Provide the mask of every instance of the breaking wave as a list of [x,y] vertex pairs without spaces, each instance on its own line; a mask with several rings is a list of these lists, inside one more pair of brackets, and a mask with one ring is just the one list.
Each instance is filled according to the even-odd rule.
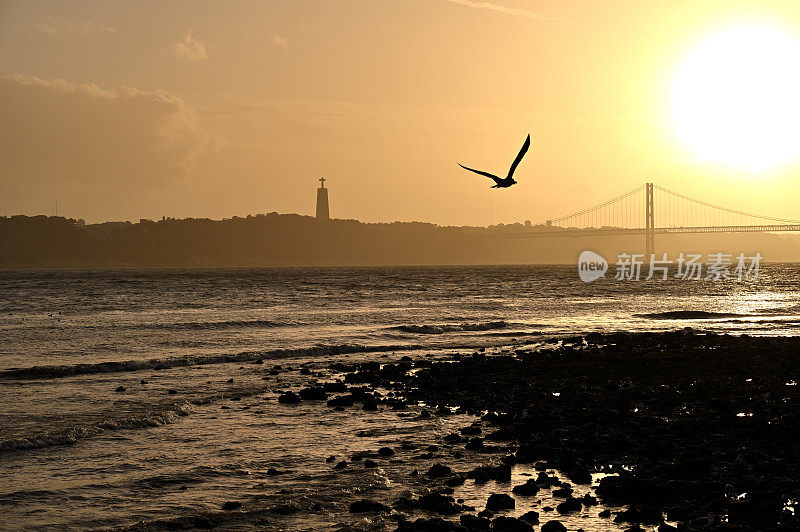
[[0,370],[0,378],[19,379],[54,378],[90,374],[136,371],[150,369],[157,369],[237,362],[255,361],[261,359],[273,359],[303,356],[317,356],[356,353],[380,352],[421,349],[420,345],[388,345],[370,346],[354,344],[324,345],[310,347],[243,352],[230,354],[191,355],[175,357],[68,365],[46,365]]
[[391,329],[410,333],[421,334],[440,334],[452,332],[473,331],[485,331],[505,328],[510,325],[504,321],[494,321],[496,322],[478,323],[451,324],[433,325],[429,324],[411,325],[404,325],[391,327]]
[[147,428],[155,427],[175,422],[181,417],[189,415],[191,410],[190,403],[180,403],[166,406],[149,412],[145,411],[116,419],[108,419],[55,429],[25,436],[0,441],[0,453],[73,444],[80,440],[95,436],[103,432],[113,430]]
[[715,319],[728,318],[751,317],[746,314],[689,310],[679,310],[673,311],[639,314],[634,316],[651,319],[672,320],[692,320]]

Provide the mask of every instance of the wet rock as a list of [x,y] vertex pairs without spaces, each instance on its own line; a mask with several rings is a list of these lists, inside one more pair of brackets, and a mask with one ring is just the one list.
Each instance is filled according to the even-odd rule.
[[123,386],[118,386],[115,390],[115,392],[125,392],[126,390],[127,389]]
[[480,435],[482,431],[481,427],[473,425],[459,429],[460,433],[466,436],[475,436]]
[[551,494],[555,497],[564,498],[570,497],[573,493],[573,489],[569,487],[554,489]]
[[268,509],[270,512],[282,515],[288,515],[296,513],[300,511],[300,507],[296,504],[292,503],[287,503],[274,506]]
[[269,468],[267,471],[267,475],[270,476],[275,476],[280,475],[285,473],[282,471],[280,471],[274,468]]
[[482,531],[489,530],[491,522],[488,518],[483,517],[479,517],[475,515],[469,514],[465,514],[460,516],[460,522],[462,526],[468,530],[478,531]]
[[355,397],[352,395],[342,395],[331,398],[326,402],[327,406],[336,407],[352,406],[355,402]]
[[418,469],[414,469],[410,474],[411,477],[416,477],[420,474],[419,473]]
[[430,445],[426,447],[426,451],[430,453],[435,453],[439,451],[439,446],[435,445]]
[[242,503],[238,501],[226,501],[222,506],[222,510],[229,511],[234,510],[242,507]]
[[366,459],[365,461],[364,459],[364,467],[367,468],[376,468],[378,464],[374,461],[370,459]]
[[178,391],[174,389],[169,389],[167,393],[170,395],[174,395],[178,393]]
[[566,532],[567,528],[558,520],[551,520],[541,526],[541,532]]
[[590,472],[587,468],[578,468],[567,472],[567,478],[576,484],[584,485],[591,484],[592,480],[592,476]]
[[556,509],[558,513],[562,514],[580,511],[582,508],[582,504],[580,499],[569,496],[567,500],[557,505]]
[[326,391],[321,387],[307,387],[300,390],[299,395],[301,399],[306,400],[326,400],[328,396]]
[[598,513],[598,516],[602,518],[607,518],[611,516],[611,513],[609,509],[605,509]]
[[515,508],[515,502],[514,498],[506,494],[491,494],[487,500],[486,509],[492,511],[496,511]]
[[336,455],[332,455],[327,458],[326,457],[326,462],[329,463],[330,463],[336,460]]
[[391,508],[379,502],[369,499],[360,499],[350,504],[349,509],[350,513],[376,512],[383,513],[391,512]]
[[474,469],[468,473],[468,477],[474,479],[476,483],[481,484],[488,482],[489,480],[493,480],[501,482],[507,482],[511,480],[511,467],[505,464],[497,466],[481,466]]
[[525,483],[514,487],[512,490],[512,493],[525,496],[533,496],[537,494],[539,490],[539,486],[534,479],[528,479]]
[[344,469],[348,466],[348,462],[345,460],[343,460],[339,462],[334,466],[334,470],[340,470]]
[[494,517],[494,512],[491,511],[487,509],[485,509],[478,512],[478,517],[483,518],[492,519],[490,518]]
[[439,463],[435,463],[426,473],[426,475],[432,478],[436,478],[448,476],[452,474],[452,469],[448,466],[443,465]]
[[291,391],[288,391],[279,396],[278,402],[284,404],[296,404],[301,402],[301,398],[295,393]]
[[517,518],[505,516],[501,516],[493,519],[491,525],[491,530],[501,532],[531,532],[534,530],[531,525]]
[[469,441],[465,446],[465,450],[481,450],[484,446],[484,442],[483,438],[477,437],[473,437]]
[[362,408],[363,411],[377,411],[378,409],[378,404],[374,400],[364,401]]
[[148,384],[148,381],[145,379],[141,379],[140,382],[140,384],[144,385]]
[[347,392],[348,388],[345,382],[339,381],[335,381],[331,382],[327,382],[322,385],[324,390],[329,393],[340,393]]
[[466,479],[464,475],[459,474],[452,476],[446,480],[446,485],[450,487],[460,486],[464,484]]
[[675,532],[678,530],[676,527],[669,525],[665,523],[661,523],[656,531],[661,532]]
[[233,378],[231,378],[227,380],[227,384],[228,383],[230,384],[234,382]]
[[539,513],[535,511],[531,510],[520,516],[520,519],[530,524],[535,525],[539,524]]
[[406,531],[411,532],[461,532],[465,530],[461,525],[439,518],[432,518],[428,519],[420,518],[412,522],[406,521],[401,521],[398,525],[397,531],[404,532]]
[[598,504],[598,502],[597,498],[588,493],[587,492],[581,500],[584,506],[594,506]]
[[437,493],[431,493],[420,497],[417,502],[417,507],[424,510],[445,515],[451,515],[459,513],[463,511],[464,507],[456,503],[453,497]]
[[396,453],[395,452],[392,448],[388,447],[380,447],[377,452],[379,456],[384,457],[388,457],[392,456]]
[[663,522],[663,517],[662,513],[654,508],[645,506],[633,506],[624,511],[617,513],[614,522],[621,523],[621,522],[636,523],[640,523],[650,525],[655,525]]
[[446,443],[454,444],[459,443],[463,441],[462,437],[457,433],[450,433],[443,438]]

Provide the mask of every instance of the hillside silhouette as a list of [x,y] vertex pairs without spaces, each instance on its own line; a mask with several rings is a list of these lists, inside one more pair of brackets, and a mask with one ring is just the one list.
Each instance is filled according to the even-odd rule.
[[[582,249],[593,249],[613,261],[618,253],[642,253],[644,236],[573,237],[559,238],[516,238],[512,236],[539,229],[518,224],[484,227],[446,227],[420,222],[366,223],[353,220],[332,220],[322,223],[307,215],[268,213],[220,220],[165,218],[157,221],[113,222],[86,225],[80,220],[40,215],[0,217],[0,268],[74,267],[188,267],[378,265],[513,264],[537,263],[574,264]],[[657,252],[744,253],[760,252],[767,261],[800,261],[800,239],[795,235],[751,234],[659,235],[656,242]]]

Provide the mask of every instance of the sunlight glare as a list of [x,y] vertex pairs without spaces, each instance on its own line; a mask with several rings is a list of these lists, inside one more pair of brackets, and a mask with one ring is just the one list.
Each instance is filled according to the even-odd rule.
[[702,160],[723,163],[736,168],[758,171],[786,163],[800,156],[800,41],[781,30],[765,26],[743,26],[727,30],[712,37],[689,54],[674,83],[672,97],[673,118],[678,135]]

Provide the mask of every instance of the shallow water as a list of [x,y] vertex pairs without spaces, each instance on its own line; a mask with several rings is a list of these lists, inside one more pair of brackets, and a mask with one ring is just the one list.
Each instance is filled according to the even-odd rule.
[[[572,267],[495,267],[66,271],[0,272],[0,459],[4,474],[0,492],[5,528],[103,528],[172,519],[203,512],[219,513],[225,500],[239,500],[255,517],[244,519],[232,514],[226,527],[237,529],[259,526],[289,530],[358,522],[368,527],[391,527],[389,518],[350,516],[346,508],[357,493],[389,503],[406,489],[420,489],[409,476],[411,469],[425,470],[439,458],[461,472],[487,461],[487,456],[453,457],[454,447],[441,446],[441,437],[474,421],[465,415],[416,419],[416,411],[367,413],[354,406],[338,413],[321,403],[277,404],[278,393],[318,378],[335,378],[326,368],[332,360],[391,360],[403,355],[444,357],[483,346],[494,352],[505,346],[539,341],[542,337],[599,330],[668,330],[687,326],[737,334],[797,334],[800,330],[799,265],[764,265],[758,283],[666,281],[582,283]],[[338,474],[324,458],[387,445],[397,448],[403,440],[422,449],[434,442],[442,447],[435,458],[419,458],[420,451],[404,451],[370,471],[357,464]],[[470,479],[456,494],[480,509],[493,486],[475,486]],[[597,506],[569,523],[595,531],[615,526],[596,517]],[[285,517],[265,509],[288,501],[310,510]],[[320,376],[300,375],[299,364],[309,364]],[[541,512],[542,499],[519,504]],[[278,375],[267,374],[274,363],[284,366]],[[707,314],[664,314],[678,311],[701,311]],[[266,474],[270,467],[286,472],[276,476]]]

